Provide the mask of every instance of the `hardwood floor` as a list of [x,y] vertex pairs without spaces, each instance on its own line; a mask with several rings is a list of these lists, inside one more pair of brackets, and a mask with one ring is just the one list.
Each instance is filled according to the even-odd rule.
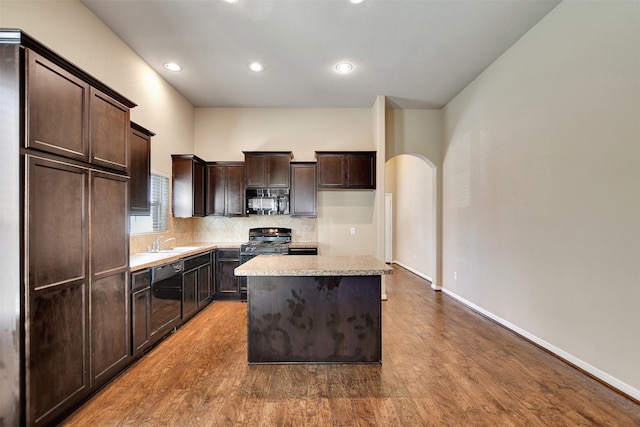
[[248,366],[246,362],[246,303],[226,301],[215,302],[153,350],[63,422],[67,426],[363,426],[640,426],[640,406],[581,373],[540,349],[439,292],[432,291],[426,281],[395,265],[394,274],[387,279],[388,301],[383,302],[383,365],[270,365]]

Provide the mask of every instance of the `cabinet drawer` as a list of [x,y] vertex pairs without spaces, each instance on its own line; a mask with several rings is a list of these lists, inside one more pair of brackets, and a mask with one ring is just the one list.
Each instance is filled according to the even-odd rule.
[[235,260],[239,261],[240,257],[240,250],[238,249],[218,249],[218,251],[217,256],[218,260]]
[[188,258],[184,259],[184,271],[189,271],[197,267],[208,264],[211,262],[210,252],[206,252],[208,253],[198,255]]

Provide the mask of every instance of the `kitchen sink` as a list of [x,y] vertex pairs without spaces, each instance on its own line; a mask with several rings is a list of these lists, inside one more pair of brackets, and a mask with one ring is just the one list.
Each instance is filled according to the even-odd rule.
[[144,253],[160,253],[158,254],[167,253],[175,253],[179,254],[201,249],[201,247],[197,246],[183,246],[181,247],[176,247],[168,249],[164,249],[157,251],[153,252],[151,251],[147,251]]
[[181,252],[179,253],[192,251],[194,250],[198,250],[202,248],[199,246],[182,246],[180,247],[176,247],[164,250],[162,251]]

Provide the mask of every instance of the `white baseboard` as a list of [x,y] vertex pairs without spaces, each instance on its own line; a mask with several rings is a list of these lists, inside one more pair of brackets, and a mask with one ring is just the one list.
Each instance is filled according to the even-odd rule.
[[633,398],[640,401],[640,390],[636,389],[612,376],[594,367],[574,356],[528,332],[489,312],[445,288],[441,288],[443,292],[454,299],[505,327],[545,349],[562,359],[572,364],[612,387]]
[[393,264],[396,264],[409,271],[427,280],[432,283],[433,283],[433,279],[430,277],[400,262],[396,261],[392,261]]

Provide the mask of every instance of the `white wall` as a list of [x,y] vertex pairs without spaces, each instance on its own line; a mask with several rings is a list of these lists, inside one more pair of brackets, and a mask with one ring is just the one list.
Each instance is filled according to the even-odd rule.
[[[415,220],[418,227],[434,229],[430,237],[433,241],[423,243],[430,245],[432,254],[424,256],[433,260],[433,264],[421,262],[408,265],[403,263],[412,260],[412,253],[408,260],[404,255],[402,260],[398,260],[399,264],[409,268],[418,274],[429,279],[435,289],[439,289],[442,282],[442,186],[443,114],[442,110],[407,110],[387,109],[385,113],[386,131],[386,158],[391,159],[398,155],[405,154],[415,155],[424,160],[425,167],[430,168],[432,173],[429,191],[433,199],[428,202],[433,209],[423,217],[415,218],[409,218],[405,216],[406,209],[395,209],[397,215],[393,220],[394,224],[404,223]],[[396,251],[411,252],[418,242],[401,239],[396,236],[394,240]],[[392,173],[400,175],[404,173],[401,169]],[[387,187],[386,192],[394,192],[393,187]],[[387,176],[389,167],[395,163],[387,162]],[[389,175],[386,183],[390,183]],[[406,177],[403,182],[409,182]]]
[[[195,153],[206,161],[245,160],[242,151],[294,151],[294,161],[315,161],[314,150],[375,150],[370,108],[352,109],[292,108],[275,109],[271,108],[195,108]],[[358,254],[373,254],[375,234],[374,225],[375,191],[318,191],[317,237],[320,253],[327,255]],[[253,222],[250,218],[234,218],[225,220],[225,225],[244,229],[250,227]],[[356,227],[356,235],[350,235],[350,229]],[[196,230],[203,228],[197,225]]]
[[580,2],[564,1],[445,107],[444,208],[444,289],[520,329],[634,397],[640,398],[640,151],[640,2],[602,1]]
[[374,150],[369,108],[348,108],[340,109],[318,108],[195,108],[195,153],[206,161],[221,160],[245,160],[242,151],[294,151],[294,161],[315,161],[314,151],[331,150]]
[[88,9],[77,0],[59,1],[12,1],[0,0],[0,27],[21,29],[31,36],[134,102],[139,105],[131,110],[131,119],[157,134],[152,141],[151,168],[169,174],[171,173],[171,152],[191,152],[193,148],[193,107],[171,86],[156,73]]
[[425,159],[415,155],[404,154],[394,157],[387,162],[386,169],[386,182],[385,191],[393,194],[393,241],[393,261],[414,272],[432,281],[435,274],[435,187],[434,171]]

